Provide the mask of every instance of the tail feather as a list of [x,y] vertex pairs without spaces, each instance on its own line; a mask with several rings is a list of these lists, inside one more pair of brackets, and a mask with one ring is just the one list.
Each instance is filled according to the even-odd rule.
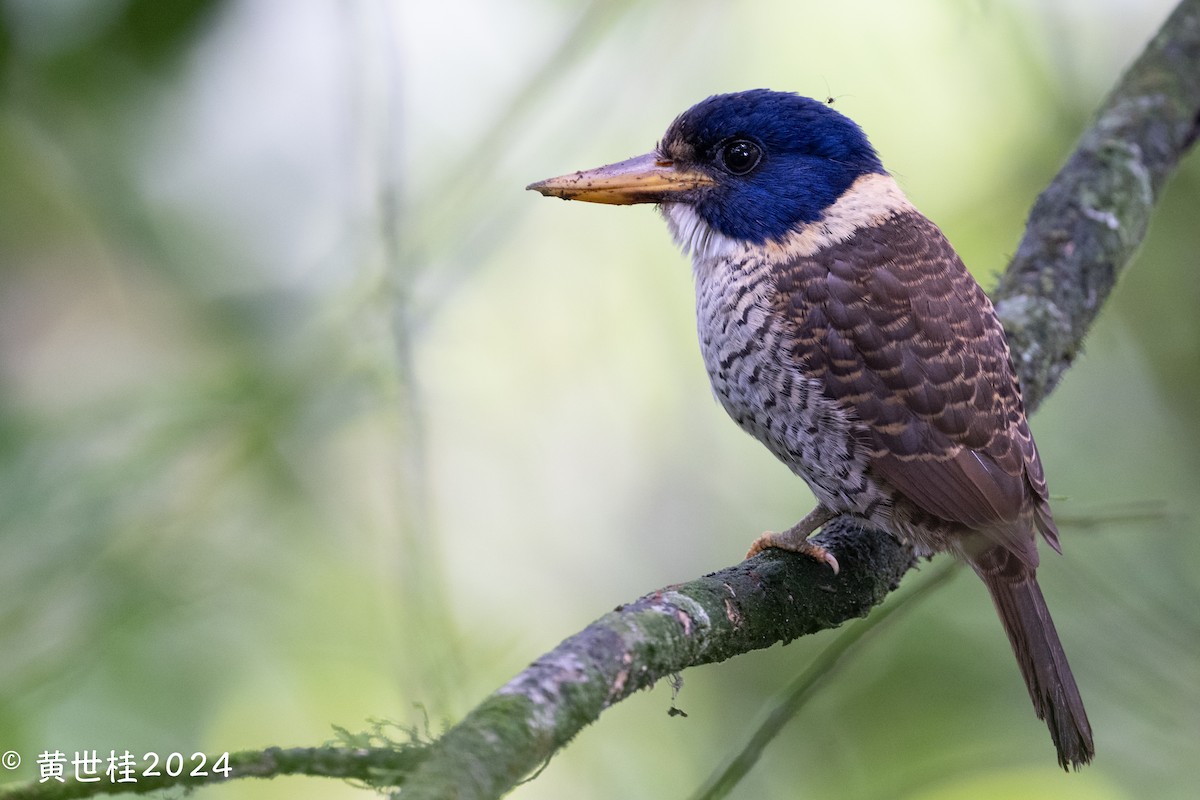
[[1038,717],[1045,720],[1058,752],[1058,762],[1064,769],[1077,768],[1091,761],[1094,751],[1092,733],[1081,697],[1033,570],[1020,562],[1016,556],[997,546],[971,559],[972,566],[987,586],[1015,654]]

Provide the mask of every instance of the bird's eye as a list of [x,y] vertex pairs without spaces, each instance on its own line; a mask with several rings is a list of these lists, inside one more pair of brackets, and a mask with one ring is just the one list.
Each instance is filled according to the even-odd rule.
[[721,154],[721,160],[727,170],[736,175],[742,175],[746,174],[755,168],[761,159],[762,153],[759,146],[749,140],[739,139],[726,144],[723,148]]

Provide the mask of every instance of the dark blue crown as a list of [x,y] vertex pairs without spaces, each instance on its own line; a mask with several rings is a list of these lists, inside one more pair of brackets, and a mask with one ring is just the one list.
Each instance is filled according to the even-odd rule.
[[[693,201],[699,215],[720,234],[756,243],[777,239],[804,223],[814,222],[860,175],[886,172],[860,126],[822,102],[798,95],[761,89],[706,98],[673,121],[660,145],[665,155],[716,177],[716,184]],[[744,163],[728,158],[733,143],[746,143],[759,149],[758,160],[749,171],[738,175],[728,165],[741,166]],[[747,144],[739,144],[738,156],[745,155]]]

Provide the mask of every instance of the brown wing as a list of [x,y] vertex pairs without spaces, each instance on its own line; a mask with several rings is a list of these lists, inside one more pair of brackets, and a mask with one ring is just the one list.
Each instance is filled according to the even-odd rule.
[[1029,430],[1003,331],[990,302],[937,227],[917,212],[905,212],[874,226],[861,228],[849,240],[778,268],[776,275],[777,303],[796,327],[793,354],[823,384],[828,395],[848,407],[867,428],[873,448],[872,471],[916,505],[935,516],[985,533],[1034,565],[1037,553],[1024,518],[1034,508],[1038,526],[1057,548],[1041,464]]

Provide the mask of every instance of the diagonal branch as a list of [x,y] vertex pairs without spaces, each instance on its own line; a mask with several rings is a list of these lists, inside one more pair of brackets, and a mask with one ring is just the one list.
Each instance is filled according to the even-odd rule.
[[689,667],[716,662],[832,627],[866,614],[894,588],[913,563],[912,553],[885,533],[865,529],[843,516],[826,525],[819,540],[836,555],[842,571],[835,577],[829,568],[803,556],[772,551],[685,584],[666,587],[614,610],[544,655],[481,704],[432,746],[429,757],[403,787],[403,797],[492,798],[503,794],[609,706],[665,677]]
[[726,796],[758,761],[766,747],[833,673],[837,665],[872,633],[879,631],[886,620],[893,619],[933,593],[960,571],[961,563],[944,560],[927,578],[915,588],[850,626],[825,648],[788,687],[743,748],[729,762],[718,768],[693,796],[693,800],[715,800]]
[[1031,411],[1053,390],[1080,350],[1084,338],[1104,302],[1144,238],[1160,191],[1200,133],[1200,2],[1183,0],[1108,96],[1061,171],[1033,204],[1022,240],[993,297],[1013,348],[1026,402]]

